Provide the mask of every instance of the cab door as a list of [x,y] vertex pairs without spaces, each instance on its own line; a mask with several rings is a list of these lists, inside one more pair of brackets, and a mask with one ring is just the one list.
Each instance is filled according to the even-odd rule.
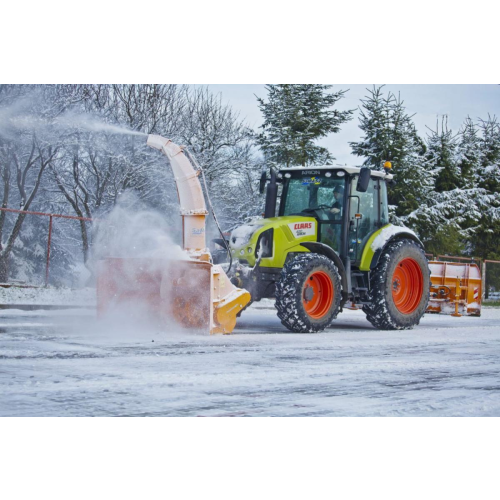
[[319,241],[331,247],[337,254],[341,254],[342,242],[342,225],[344,210],[345,197],[343,194],[339,204],[339,212],[334,214],[331,211],[336,201],[334,194],[335,189],[341,188],[343,192],[345,185],[345,180],[343,177],[333,178],[334,179],[327,178],[323,184],[318,188],[315,203],[319,207],[325,207],[317,211],[319,227]]
[[348,224],[349,224],[348,237],[348,255],[353,263],[359,262],[365,245],[372,233],[380,228],[380,217],[381,213],[380,196],[380,183],[379,179],[371,178],[366,192],[362,193],[357,191],[357,182],[355,178],[351,184]]

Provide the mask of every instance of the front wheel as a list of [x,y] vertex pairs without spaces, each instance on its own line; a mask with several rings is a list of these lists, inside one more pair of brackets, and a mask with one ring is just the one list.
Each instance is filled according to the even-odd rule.
[[430,281],[430,273],[426,257],[422,249],[414,242],[410,240],[402,240],[389,244],[384,251],[376,268],[372,273],[370,280],[370,303],[362,307],[369,321],[377,328],[384,330],[395,330],[410,329],[419,324],[421,318],[426,311],[429,299]]
[[340,309],[341,287],[339,273],[334,263],[325,256],[312,253],[305,253],[298,256],[283,268],[280,280],[276,286],[276,301],[275,306],[282,324],[291,331],[298,333],[310,333],[322,331],[335,319]]

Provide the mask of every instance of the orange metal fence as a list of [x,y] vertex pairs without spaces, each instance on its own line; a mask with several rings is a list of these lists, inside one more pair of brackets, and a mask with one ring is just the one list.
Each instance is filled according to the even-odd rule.
[[[484,260],[483,263],[482,270],[483,292],[483,300],[485,297],[486,293],[487,293],[490,286],[489,280],[487,274],[487,266],[492,265],[490,264],[496,265],[494,264],[499,265],[500,261],[492,260]],[[497,274],[497,281],[500,281],[499,277],[500,271]]]
[[45,286],[48,286],[50,269],[50,259],[52,239],[53,219],[55,218],[75,220],[91,222],[95,219],[90,218],[73,216],[68,215],[48,213],[32,211],[26,211],[14,209],[6,208],[0,208],[0,211],[20,214],[33,215],[45,217],[49,218],[48,230],[47,243],[46,255],[45,276]]

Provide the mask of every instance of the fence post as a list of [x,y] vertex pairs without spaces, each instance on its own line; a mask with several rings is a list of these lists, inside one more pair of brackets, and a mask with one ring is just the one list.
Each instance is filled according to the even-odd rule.
[[53,218],[52,213],[49,217],[49,228],[48,235],[47,254],[46,269],[45,284],[46,288],[48,286],[49,278],[50,253],[51,249],[51,244],[52,226]]
[[487,260],[483,260],[482,271],[482,301],[484,301],[486,294],[486,270]]

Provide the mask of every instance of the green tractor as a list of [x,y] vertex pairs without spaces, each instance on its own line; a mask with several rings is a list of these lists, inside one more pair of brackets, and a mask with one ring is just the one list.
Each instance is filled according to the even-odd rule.
[[265,298],[276,298],[275,307],[283,325],[293,332],[303,333],[318,332],[328,327],[343,308],[362,309],[371,323],[380,330],[409,329],[417,325],[426,310],[429,298],[430,274],[422,243],[411,230],[389,224],[387,189],[394,179],[390,172],[390,163],[383,173],[364,168],[326,166],[311,168],[285,168],[277,173],[271,169],[270,178],[264,171],[261,181],[261,194],[267,186],[264,219],[256,220],[233,231],[230,236],[229,249],[234,263],[230,274],[233,284],[249,291],[254,302]]

